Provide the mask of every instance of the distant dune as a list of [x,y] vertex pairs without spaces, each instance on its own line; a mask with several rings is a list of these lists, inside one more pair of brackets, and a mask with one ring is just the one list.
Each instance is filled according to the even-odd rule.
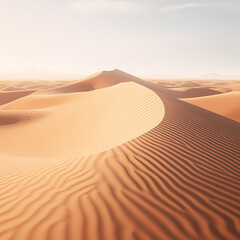
[[212,96],[208,96],[196,98],[191,98],[185,99],[185,101],[195,105],[211,111],[216,113],[234,120],[240,122],[240,91],[238,92],[233,92],[216,95]]
[[[175,239],[184,240],[238,240],[240,235],[239,217],[240,213],[240,125],[237,121],[239,114],[239,96],[237,92],[225,93],[226,88],[236,86],[239,82],[231,82],[229,87],[227,83],[212,81],[201,82],[161,81],[157,83],[146,81],[118,70],[101,72],[80,81],[60,82],[18,83],[22,90],[4,91],[8,87],[8,83],[2,82],[0,96],[0,191],[0,240],[7,240],[137,240],[171,240]],[[32,90],[27,94],[26,90],[30,85]]]
[[54,81],[63,80],[70,80],[70,79],[74,80],[78,80],[83,78],[84,76],[80,74],[76,73],[68,73],[60,72],[48,71],[44,71],[33,69],[28,69],[30,70],[14,71],[1,71],[0,74],[0,81],[3,80],[3,81],[6,80],[15,81],[13,80],[22,81],[26,81],[39,80],[50,80]]
[[51,93],[51,92],[55,94],[60,93],[64,93],[81,92],[94,90],[104,88],[115,85],[119,83],[132,81],[137,83],[141,83],[145,81],[144,80],[123,72],[119,70],[116,69],[111,72],[112,71],[105,71],[93,74],[85,79],[79,81],[55,88],[50,89],[50,91],[45,92],[47,93]]
[[5,104],[7,103],[15,100],[26,96],[34,92],[35,91],[30,91],[24,90],[22,91],[0,91],[0,106],[1,104]]

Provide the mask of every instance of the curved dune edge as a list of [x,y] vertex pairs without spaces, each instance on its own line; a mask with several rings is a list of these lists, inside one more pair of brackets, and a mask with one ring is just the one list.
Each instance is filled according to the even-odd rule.
[[[147,84],[158,94],[164,105],[165,112],[164,119],[153,129],[135,138],[109,150],[87,157],[82,157],[77,151],[73,157],[59,158],[19,157],[0,154],[0,240],[7,240],[143,240],[171,240],[175,239],[186,240],[220,240],[225,239],[238,240],[240,232],[239,224],[240,192],[239,164],[240,160],[240,129],[238,123],[185,102],[166,96],[160,88],[153,84]],[[24,113],[43,114],[42,118],[34,120],[37,126],[43,119],[47,119],[54,113],[64,106],[56,101],[38,101],[34,98],[35,103],[32,107],[25,96],[24,104],[20,103],[20,99],[4,106],[7,117],[10,110],[15,117],[20,111],[23,118]],[[72,106],[74,101],[71,96],[80,96],[77,94],[64,95],[69,97],[65,106]],[[24,122],[20,119],[16,122],[8,126],[16,127]],[[47,99],[50,96],[41,96]]]
[[150,131],[134,139],[108,151],[88,157],[78,157],[62,159],[18,158],[0,156],[1,167],[0,172],[0,240],[7,240],[46,240],[80,240],[136,240],[176,239],[187,240],[224,239],[239,240],[239,199],[240,188],[239,169],[240,151],[239,138],[240,130],[234,122],[193,106],[183,102],[162,97],[166,112],[164,119],[159,125]]
[[71,82],[67,84],[64,84],[60,86],[45,90],[38,91],[34,94],[49,94],[49,95],[53,94],[53,95],[65,93],[82,92],[84,92],[91,91],[108,87],[121,83],[126,82],[131,82],[129,81],[135,82],[141,84],[145,82],[145,81],[132,75],[117,69],[110,71],[104,71],[93,74],[86,78],[75,82]]
[[9,91],[3,92],[5,91],[0,91],[0,105],[2,105],[10,102],[20,98],[24,97],[33,93],[35,91],[30,91],[24,90],[22,91]]
[[127,82],[106,88],[89,92],[63,94],[54,96],[50,95],[32,95],[7,104],[0,108],[0,116],[2,120],[0,123],[0,152],[10,155],[30,157],[58,157],[87,156],[101,152],[120,145],[149,131],[158,125],[164,117],[165,111],[164,106],[160,98],[151,90],[138,84],[131,82]]
[[218,114],[236,121],[240,122],[240,103],[239,105],[240,99],[240,92],[228,92],[230,93],[225,93],[216,95],[201,97],[194,98],[182,99],[184,101],[213,112]]

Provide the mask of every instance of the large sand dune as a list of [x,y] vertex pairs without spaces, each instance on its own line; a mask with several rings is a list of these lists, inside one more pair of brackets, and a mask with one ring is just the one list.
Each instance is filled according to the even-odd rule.
[[99,74],[84,80],[84,88],[81,81],[34,93],[1,106],[0,145],[0,239],[32,240],[57,239],[85,240],[172,239],[188,240],[239,239],[240,189],[239,163],[240,157],[240,126],[237,122],[168,95],[165,87],[139,79],[123,72],[116,70]]
[[11,155],[34,157],[69,157],[76,152],[80,156],[85,156],[94,154],[112,148],[145,133],[153,128],[160,123],[164,116],[164,107],[159,97],[153,91],[135,83],[129,82],[120,84],[111,87],[89,92],[54,95],[33,95],[23,98],[0,107],[0,119],[2,118],[0,129],[1,133],[0,146],[0,152]]

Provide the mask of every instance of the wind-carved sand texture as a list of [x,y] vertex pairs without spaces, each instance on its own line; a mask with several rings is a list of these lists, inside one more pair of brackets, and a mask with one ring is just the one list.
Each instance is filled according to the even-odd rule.
[[239,239],[240,179],[239,173],[240,147],[240,126],[238,122],[183,101],[170,94],[168,87],[142,80],[118,70],[98,74],[83,81],[68,83],[53,87],[45,88],[2,105],[0,111],[0,153],[0,239],[33,240],[54,239],[61,240],[81,240],[172,239],[188,240]]

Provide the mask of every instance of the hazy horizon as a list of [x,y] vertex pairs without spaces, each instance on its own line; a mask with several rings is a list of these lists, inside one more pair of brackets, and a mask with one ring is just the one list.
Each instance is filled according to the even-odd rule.
[[236,0],[221,1],[217,0],[164,0],[160,1],[154,0],[75,0],[52,0],[35,2],[28,0],[0,1],[0,27],[1,31],[0,52],[0,76],[10,72],[28,72],[32,70],[42,72],[70,73],[79,74],[85,76],[95,72],[117,68],[135,75],[147,77],[158,75],[184,77],[201,76],[211,73],[227,75],[240,75],[239,65],[240,61],[240,2]]
[[[5,80],[14,80],[12,81],[19,80],[19,81],[26,80],[79,80],[84,79],[90,76],[91,75],[96,73],[97,72],[92,72],[88,74],[87,74],[64,72],[47,71],[32,69],[28,69],[30,70],[10,71],[0,72],[0,81]],[[146,79],[160,79],[200,79],[208,79],[231,80],[236,80],[240,81],[240,75],[236,74],[226,74],[210,73],[206,73],[208,74],[198,75],[189,75],[181,76],[173,75],[153,74],[145,75],[137,74],[133,74],[141,78]],[[99,72],[106,71],[111,71],[114,69],[101,69],[103,70]],[[129,72],[127,72],[131,74],[133,73]],[[121,70],[123,69],[118,69]]]
[[240,0],[34,0],[0,0],[0,194],[0,240],[154,240],[158,239],[177,240],[239,240],[240,179]]

